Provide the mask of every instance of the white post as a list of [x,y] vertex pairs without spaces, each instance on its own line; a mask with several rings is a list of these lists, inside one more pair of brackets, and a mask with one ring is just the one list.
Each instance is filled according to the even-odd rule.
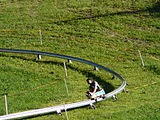
[[69,59],[68,58],[68,63],[72,63],[73,62]]
[[43,59],[42,58],[42,56],[41,55],[37,55],[36,61]]
[[99,71],[99,68],[94,66],[94,69],[92,70]]
[[144,66],[144,61],[141,54],[140,50],[138,50],[139,54],[142,64],[143,68]]
[[64,107],[66,115],[66,120],[70,120],[69,119],[66,107],[65,108],[65,104]]
[[7,94],[4,94],[5,102],[6,115],[8,115],[8,105]]
[[68,97],[69,95],[68,88],[66,80],[67,76],[67,70],[65,62],[64,61],[64,66],[65,76],[64,80],[67,93]]
[[67,72],[66,63],[64,61],[64,65],[65,77],[66,79],[68,77]]
[[41,46],[43,44],[42,41],[42,32],[43,31],[39,30],[39,39],[41,43]]
[[[40,45],[42,45],[43,44],[42,39],[42,32],[43,31],[39,30],[39,37]],[[41,55],[37,55],[36,61],[37,59],[37,61],[43,58],[42,57]]]

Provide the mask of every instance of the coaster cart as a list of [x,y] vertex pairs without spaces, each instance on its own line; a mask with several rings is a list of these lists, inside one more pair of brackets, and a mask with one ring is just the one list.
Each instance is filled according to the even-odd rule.
[[98,91],[95,93],[93,93],[88,91],[87,90],[86,95],[88,99],[92,99],[103,98],[105,96],[105,92],[102,88],[102,90]]

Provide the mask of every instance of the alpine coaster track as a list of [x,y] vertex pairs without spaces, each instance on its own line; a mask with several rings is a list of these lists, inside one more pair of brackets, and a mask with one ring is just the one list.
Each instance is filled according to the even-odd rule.
[[93,104],[97,102],[99,102],[107,99],[112,97],[121,92],[124,90],[127,84],[126,80],[120,75],[112,70],[108,68],[103,66],[90,61],[79,58],[69,56],[58,54],[51,53],[45,52],[36,51],[24,50],[8,49],[0,48],[0,52],[5,52],[18,53],[31,54],[47,56],[62,58],[66,59],[80,62],[88,64],[104,70],[111,73],[115,76],[121,80],[122,80],[122,83],[120,87],[109,93],[105,94],[106,95],[102,98],[98,98],[95,100],[87,100],[80,102],[68,104],[56,106],[50,107],[39,109],[32,110],[16,113],[0,116],[0,120],[5,120],[21,118],[25,118],[27,117],[40,115],[49,113],[56,112],[59,114],[61,114],[61,111],[65,111],[71,109],[73,109],[85,106],[94,106]]

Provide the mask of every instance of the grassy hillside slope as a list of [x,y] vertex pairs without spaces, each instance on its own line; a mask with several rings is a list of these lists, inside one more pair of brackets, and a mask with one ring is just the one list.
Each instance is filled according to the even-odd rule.
[[[72,110],[68,112],[69,118],[71,120],[122,120],[126,119],[131,120],[156,120],[160,119],[160,97],[158,94],[160,91],[160,2],[157,0],[102,0],[0,0],[0,48],[22,49],[43,51],[73,56],[92,61],[105,66],[121,74],[127,80],[129,93],[124,93],[118,94],[118,101],[113,102],[111,99],[96,104],[97,110],[89,109],[88,107]],[[121,81],[117,79],[111,80],[112,75],[103,71],[93,71],[91,66],[76,62],[72,64],[68,64],[68,76],[67,81],[69,92],[69,97],[67,96],[64,81],[64,77],[63,62],[67,60],[42,56],[42,60],[35,61],[36,56],[32,55],[0,53],[0,115],[5,115],[4,98],[3,93],[8,93],[9,109],[9,113],[13,113],[22,111],[51,106],[85,100],[85,93],[88,87],[85,81],[88,77],[99,82],[104,87],[107,92],[111,91],[121,85]],[[49,120],[53,119],[60,120],[65,120],[65,113],[62,117],[55,114],[50,114],[43,116],[29,118],[29,120]],[[141,52],[145,65],[143,68],[139,55],[138,50]],[[42,45],[40,43],[42,34]]]

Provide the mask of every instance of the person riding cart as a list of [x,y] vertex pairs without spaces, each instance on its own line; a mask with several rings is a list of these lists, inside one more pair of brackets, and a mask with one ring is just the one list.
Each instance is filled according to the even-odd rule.
[[93,99],[99,97],[103,97],[105,94],[105,92],[103,88],[101,88],[99,84],[97,83],[99,82],[93,81],[90,79],[85,80],[87,81],[87,82],[90,86],[89,87],[89,91],[86,92],[86,96],[90,99]]

